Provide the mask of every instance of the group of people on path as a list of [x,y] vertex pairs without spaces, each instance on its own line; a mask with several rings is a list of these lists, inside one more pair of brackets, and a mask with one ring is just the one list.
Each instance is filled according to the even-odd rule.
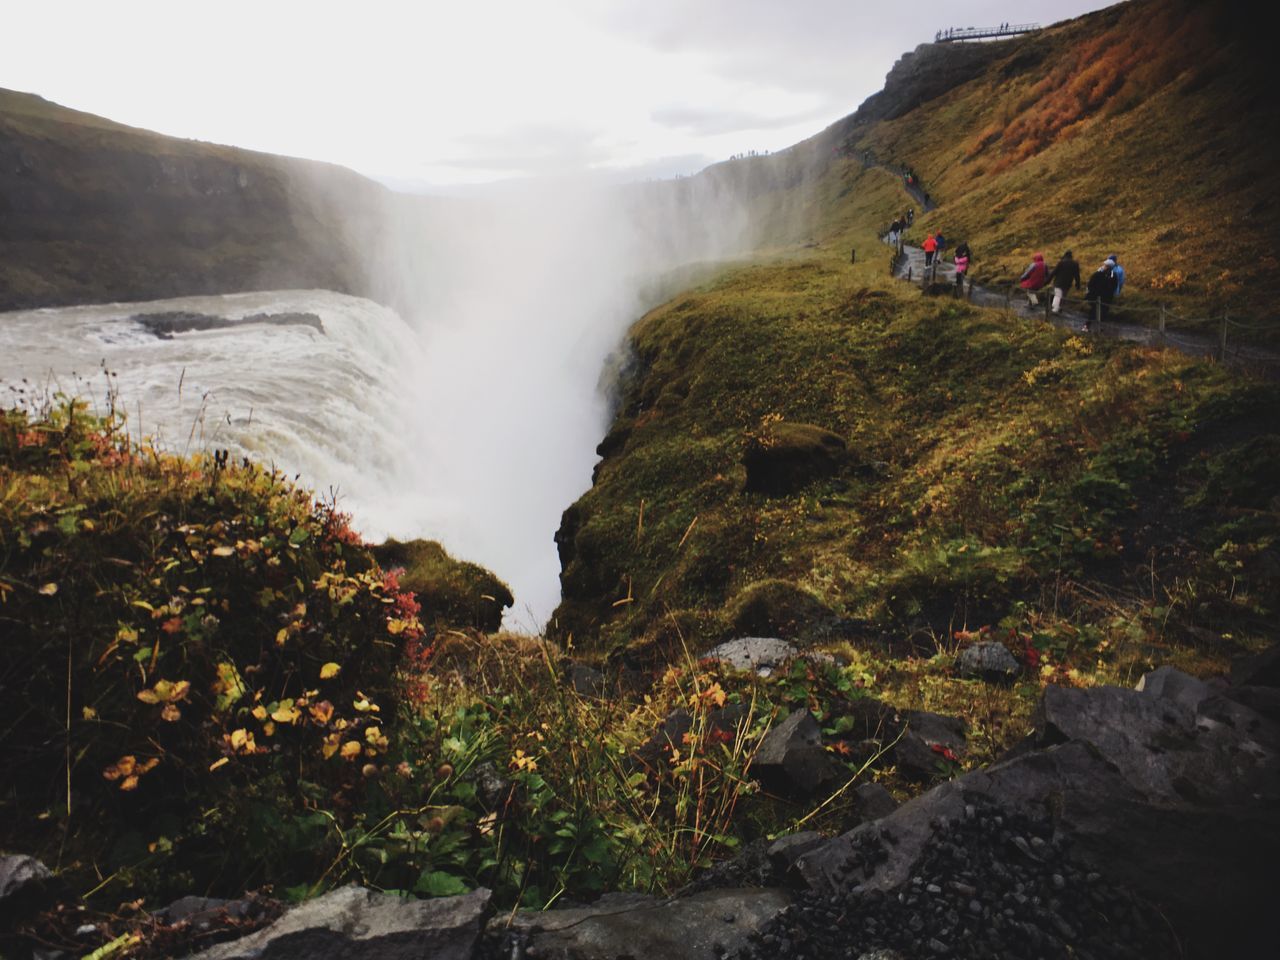
[[896,246],[899,242],[906,229],[912,225],[914,220],[914,209],[909,207],[905,214],[891,222],[888,232],[888,242],[892,245]]
[[[947,242],[941,230],[930,231],[922,245],[924,253],[926,271],[935,270],[938,263],[942,262],[943,253]],[[957,245],[953,258],[955,267],[955,282],[957,295],[963,294],[966,276],[972,253],[967,243],[962,242]]]
[[[1042,253],[1037,253],[1019,278],[1019,286],[1027,292],[1029,303],[1032,308],[1040,306],[1037,292],[1051,285],[1053,293],[1050,309],[1053,314],[1061,313],[1061,304],[1068,291],[1081,287],[1081,274],[1079,264],[1074,258],[1072,250],[1068,250],[1050,271]],[[1088,307],[1084,328],[1088,332],[1095,314],[1101,322],[1108,318],[1111,305],[1123,289],[1125,273],[1117,254],[1110,254],[1085,285],[1085,301]]]

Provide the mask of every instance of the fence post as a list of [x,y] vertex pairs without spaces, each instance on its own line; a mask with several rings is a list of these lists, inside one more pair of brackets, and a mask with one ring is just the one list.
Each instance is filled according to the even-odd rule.
[[851,248],[851,263],[856,263],[856,248]]
[[1229,321],[1229,313],[1224,312],[1222,323],[1220,329],[1218,349],[1218,361],[1222,363],[1225,359],[1227,340],[1227,329]]
[[1103,311],[1103,302],[1100,296],[1095,302],[1095,318],[1096,328],[1099,333],[1101,331]]
[[1160,307],[1159,324],[1158,328],[1159,334],[1159,340],[1162,346],[1166,344],[1167,340],[1166,335],[1166,318],[1165,305],[1161,302]]

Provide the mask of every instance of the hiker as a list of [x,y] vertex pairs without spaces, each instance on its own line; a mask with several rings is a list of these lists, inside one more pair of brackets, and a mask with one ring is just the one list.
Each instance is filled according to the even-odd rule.
[[913,225],[914,217],[914,212],[913,208],[908,208],[906,216],[906,221],[908,226]]
[[923,248],[925,259],[925,268],[928,269],[933,265],[934,258],[937,248],[937,243],[934,232],[930,231],[923,244]]
[[1037,307],[1039,302],[1036,292],[1044,287],[1048,280],[1049,273],[1042,253],[1036,253],[1031,264],[1025,269],[1019,279],[1019,284],[1022,289],[1026,290],[1031,307]]
[[942,233],[940,230],[935,233],[936,248],[936,252],[939,259],[941,259],[946,244]]
[[1118,255],[1113,253],[1107,258],[1114,262],[1113,274],[1116,282],[1116,288],[1113,297],[1118,298],[1122,291],[1125,280],[1125,272],[1118,259]]
[[961,242],[956,248],[954,257],[956,289],[956,296],[963,296],[964,290],[964,283],[970,261],[970,249],[967,243]]
[[1083,331],[1090,332],[1092,319],[1097,315],[1102,322],[1108,318],[1110,304],[1114,296],[1116,285],[1114,270],[1115,264],[1113,260],[1107,259],[1090,278],[1087,285],[1085,298],[1088,309]]
[[1051,282],[1054,290],[1051,309],[1054,314],[1059,314],[1061,303],[1068,290],[1081,287],[1081,280],[1078,262],[1074,260],[1072,250],[1067,250],[1055,266],[1051,275]]

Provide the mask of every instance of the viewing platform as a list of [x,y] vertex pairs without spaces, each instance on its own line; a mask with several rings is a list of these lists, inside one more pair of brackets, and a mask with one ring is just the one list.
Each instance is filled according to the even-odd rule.
[[1015,36],[1039,31],[1042,27],[1037,22],[1028,24],[1003,24],[997,27],[983,27],[950,28],[938,31],[935,37],[935,43],[945,43],[972,40],[981,40]]

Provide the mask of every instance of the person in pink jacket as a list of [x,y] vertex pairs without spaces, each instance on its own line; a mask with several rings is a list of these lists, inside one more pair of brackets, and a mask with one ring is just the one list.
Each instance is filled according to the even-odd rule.
[[1019,284],[1021,288],[1027,291],[1030,305],[1034,308],[1040,304],[1035,292],[1045,287],[1049,277],[1049,272],[1042,253],[1036,253],[1031,264],[1024,271],[1019,279]]

